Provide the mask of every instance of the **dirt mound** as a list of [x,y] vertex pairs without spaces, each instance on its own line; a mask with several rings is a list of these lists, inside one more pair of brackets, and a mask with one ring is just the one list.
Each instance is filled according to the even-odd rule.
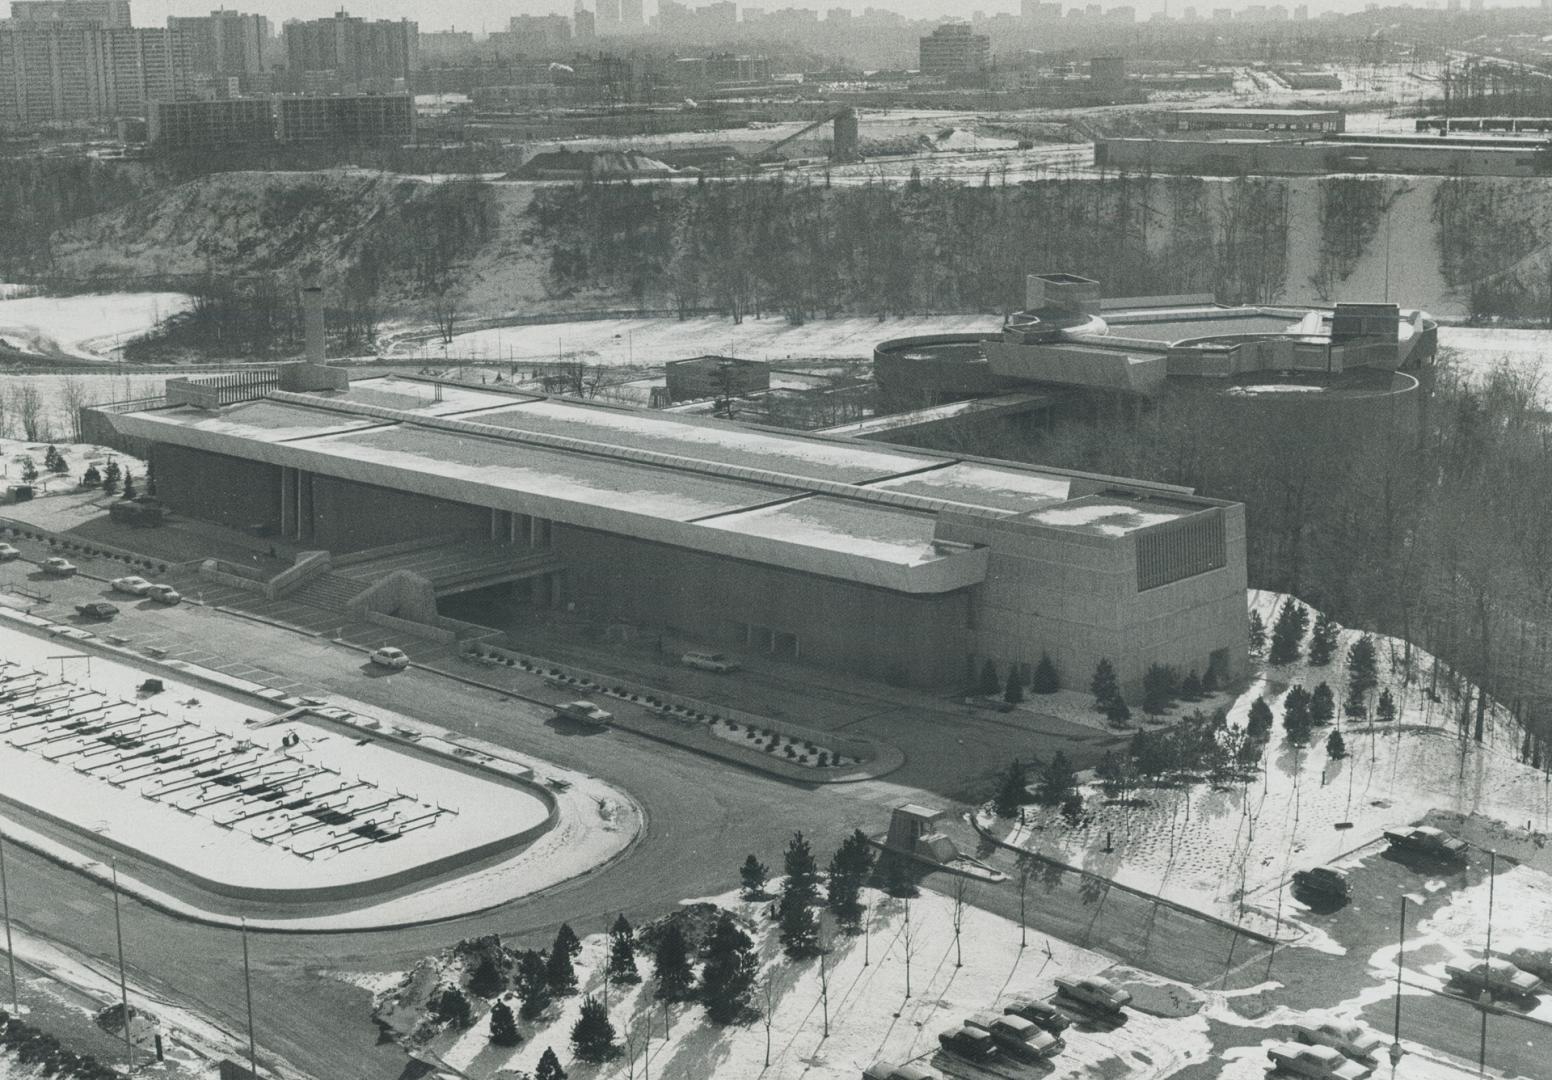
[[654,952],[662,936],[671,924],[676,924],[692,953],[697,953],[709,939],[712,931],[725,910],[713,904],[704,902],[685,905],[672,913],[642,926],[637,934],[646,953]]
[[574,151],[562,149],[537,155],[522,166],[507,175],[507,179],[528,180],[559,179],[614,179],[663,177],[675,175],[677,171],[662,161],[637,151]]

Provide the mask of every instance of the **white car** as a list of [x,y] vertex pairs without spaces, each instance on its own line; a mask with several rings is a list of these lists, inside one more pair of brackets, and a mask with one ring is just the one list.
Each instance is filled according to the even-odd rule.
[[1321,1045],[1304,1045],[1294,1041],[1273,1046],[1267,1052],[1268,1057],[1280,1071],[1317,1080],[1363,1080],[1373,1071],[1372,1067],[1349,1059],[1332,1047]]
[[718,673],[731,673],[740,670],[741,664],[724,654],[719,652],[697,650],[684,653],[680,660],[685,666]]
[[40,568],[44,574],[56,577],[67,577],[75,575],[78,569],[75,565],[60,557],[53,557],[44,561]]
[[372,664],[393,670],[404,670],[410,663],[409,657],[400,648],[384,646],[375,650],[370,654],[369,659]]
[[20,557],[21,553],[19,550],[9,543],[0,543],[0,562],[14,560]]
[[1132,995],[1109,980],[1099,976],[1072,977],[1059,975],[1055,980],[1058,994],[1106,1013],[1119,1013],[1132,1001]]
[[138,576],[126,576],[112,579],[110,585],[111,591],[137,596],[145,596],[152,585],[150,581]]
[[174,605],[179,603],[182,598],[180,593],[170,585],[164,584],[153,584],[148,587],[144,595],[149,599],[155,602],[166,605]]
[[1371,1064],[1376,1061],[1379,1053],[1387,1044],[1383,1037],[1357,1023],[1333,1022],[1297,1026],[1294,1037],[1301,1043],[1331,1047],[1351,1059]]
[[557,717],[581,723],[604,727],[610,725],[613,719],[612,714],[600,708],[592,701],[580,700],[554,706]]

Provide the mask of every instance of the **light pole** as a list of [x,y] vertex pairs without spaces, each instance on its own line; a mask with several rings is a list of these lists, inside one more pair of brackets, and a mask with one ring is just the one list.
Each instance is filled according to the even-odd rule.
[[1490,850],[1488,922],[1486,948],[1484,963],[1484,989],[1481,996],[1481,1028],[1479,1048],[1479,1073],[1485,1073],[1485,1056],[1486,1050],[1488,1017],[1492,1000],[1492,926],[1494,906],[1496,851]]
[[1401,1017],[1401,1000],[1407,904],[1407,897],[1402,895],[1400,907],[1400,926],[1397,957],[1395,1006],[1395,1015],[1393,1033],[1393,1042],[1389,1052],[1394,1076],[1395,1069],[1403,1053],[1399,1036]]
[[245,916],[241,921],[241,928],[244,980],[246,1001],[250,1070],[251,1080],[258,1080],[256,1061],[256,1046],[248,944]]
[[110,864],[112,879],[115,925],[120,982],[122,1015],[127,1055],[127,1075],[132,1075],[134,1070],[134,1048],[130,1022],[130,1011],[127,999],[127,982],[125,970],[118,884],[116,868],[116,858]]
[[3,831],[0,831],[0,904],[3,908],[7,955],[13,1007],[11,1012],[15,1016],[20,1016],[18,988],[15,967],[15,956],[9,912],[8,893],[5,864],[5,845]]

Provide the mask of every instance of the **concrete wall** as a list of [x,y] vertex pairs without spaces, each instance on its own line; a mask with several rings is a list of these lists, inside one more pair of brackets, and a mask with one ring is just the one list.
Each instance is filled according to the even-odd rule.
[[151,463],[155,478],[158,497],[176,514],[242,529],[258,526],[278,530],[280,523],[281,470],[277,466],[165,444],[158,444],[151,448]]
[[310,476],[312,507],[312,534],[307,540],[332,552],[341,553],[430,536],[466,532],[481,536],[488,534],[490,516],[489,509],[320,475]]
[[745,648],[742,624],[797,635],[802,661],[900,684],[931,686],[957,685],[963,677],[969,596],[965,590],[918,597],[598,532],[556,525],[552,548],[568,565],[567,597],[605,616],[672,627],[710,643]]

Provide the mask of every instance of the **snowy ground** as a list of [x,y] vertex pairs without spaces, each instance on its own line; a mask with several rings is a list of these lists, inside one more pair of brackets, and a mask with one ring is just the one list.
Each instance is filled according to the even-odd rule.
[[192,298],[182,293],[152,292],[84,295],[64,297],[35,297],[0,300],[0,346],[34,356],[97,360],[106,359],[108,353],[143,334],[169,316],[187,309],[192,303]]
[[[1346,684],[1344,653],[1358,633],[1344,630],[1337,658],[1325,669],[1299,663],[1263,669],[1230,709],[1230,724],[1243,724],[1254,697],[1267,697],[1277,719],[1257,780],[1252,783],[1140,789],[1141,806],[1110,805],[1096,784],[1083,789],[1090,821],[1075,829],[1052,810],[1028,806],[1023,825],[998,819],[987,806],[978,813],[980,823],[999,838],[1164,897],[1232,919],[1247,917],[1266,930],[1267,911],[1245,912],[1239,897],[1252,904],[1299,868],[1325,863],[1374,841],[1385,828],[1421,819],[1432,808],[1483,814],[1517,826],[1530,820],[1538,831],[1552,830],[1552,789],[1542,774],[1514,760],[1519,736],[1506,715],[1493,713],[1486,743],[1462,755],[1454,719],[1460,711],[1447,688],[1440,684],[1441,703],[1427,701],[1429,658],[1416,649],[1418,682],[1408,687],[1392,665],[1401,644],[1377,638],[1381,686],[1390,686],[1400,713],[1394,725],[1341,725],[1349,757],[1330,761],[1325,744],[1327,729],[1318,729],[1310,747],[1296,752],[1283,738],[1281,697],[1290,686],[1329,682],[1340,703]],[[1275,593],[1251,593],[1252,603],[1269,627],[1280,599]]]
[[1439,329],[1439,347],[1453,351],[1456,363],[1465,371],[1472,374],[1483,374],[1498,365],[1508,365],[1537,377],[1543,401],[1552,407],[1552,370],[1548,369],[1546,358],[1552,351],[1552,330],[1485,327],[1456,327],[1446,326]]

